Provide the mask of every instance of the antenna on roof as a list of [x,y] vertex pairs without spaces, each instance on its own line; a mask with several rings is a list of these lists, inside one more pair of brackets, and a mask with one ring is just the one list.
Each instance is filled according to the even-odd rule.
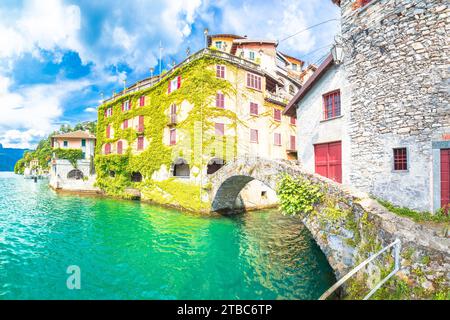
[[208,46],[208,39],[207,41],[209,31],[208,28],[206,28],[204,29],[205,43],[205,48],[209,47]]
[[162,45],[162,41],[160,41],[159,50],[159,76],[161,79],[162,67],[162,53],[163,49]]

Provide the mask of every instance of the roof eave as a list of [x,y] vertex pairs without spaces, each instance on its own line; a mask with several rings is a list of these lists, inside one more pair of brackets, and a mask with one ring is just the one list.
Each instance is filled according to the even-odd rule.
[[284,115],[289,116],[295,116],[296,106],[301,99],[306,95],[315,84],[325,73],[333,64],[334,61],[332,55],[330,54],[319,67],[311,76],[302,87],[299,91],[289,103],[283,113]]

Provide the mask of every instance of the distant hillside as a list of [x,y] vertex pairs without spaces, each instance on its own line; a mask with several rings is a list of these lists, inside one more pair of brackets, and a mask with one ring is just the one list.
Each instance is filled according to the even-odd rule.
[[24,149],[2,148],[4,147],[0,143],[0,171],[14,171],[14,166],[17,161],[23,157],[25,151],[27,151],[28,150]]

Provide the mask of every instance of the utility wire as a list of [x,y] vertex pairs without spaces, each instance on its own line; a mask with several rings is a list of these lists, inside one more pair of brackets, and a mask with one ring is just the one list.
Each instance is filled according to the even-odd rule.
[[331,19],[324,21],[323,21],[319,23],[306,28],[306,29],[301,30],[287,37],[280,40],[278,41],[281,42],[282,42],[291,38],[298,35],[299,34],[306,31],[316,27],[332,21],[339,21],[339,19],[333,18],[335,19]]

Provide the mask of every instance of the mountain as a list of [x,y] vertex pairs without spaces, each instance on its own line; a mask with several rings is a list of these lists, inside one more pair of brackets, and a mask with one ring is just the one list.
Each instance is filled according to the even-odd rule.
[[17,161],[22,158],[25,151],[29,150],[25,149],[3,148],[2,144],[0,144],[0,171],[14,171],[14,166]]

